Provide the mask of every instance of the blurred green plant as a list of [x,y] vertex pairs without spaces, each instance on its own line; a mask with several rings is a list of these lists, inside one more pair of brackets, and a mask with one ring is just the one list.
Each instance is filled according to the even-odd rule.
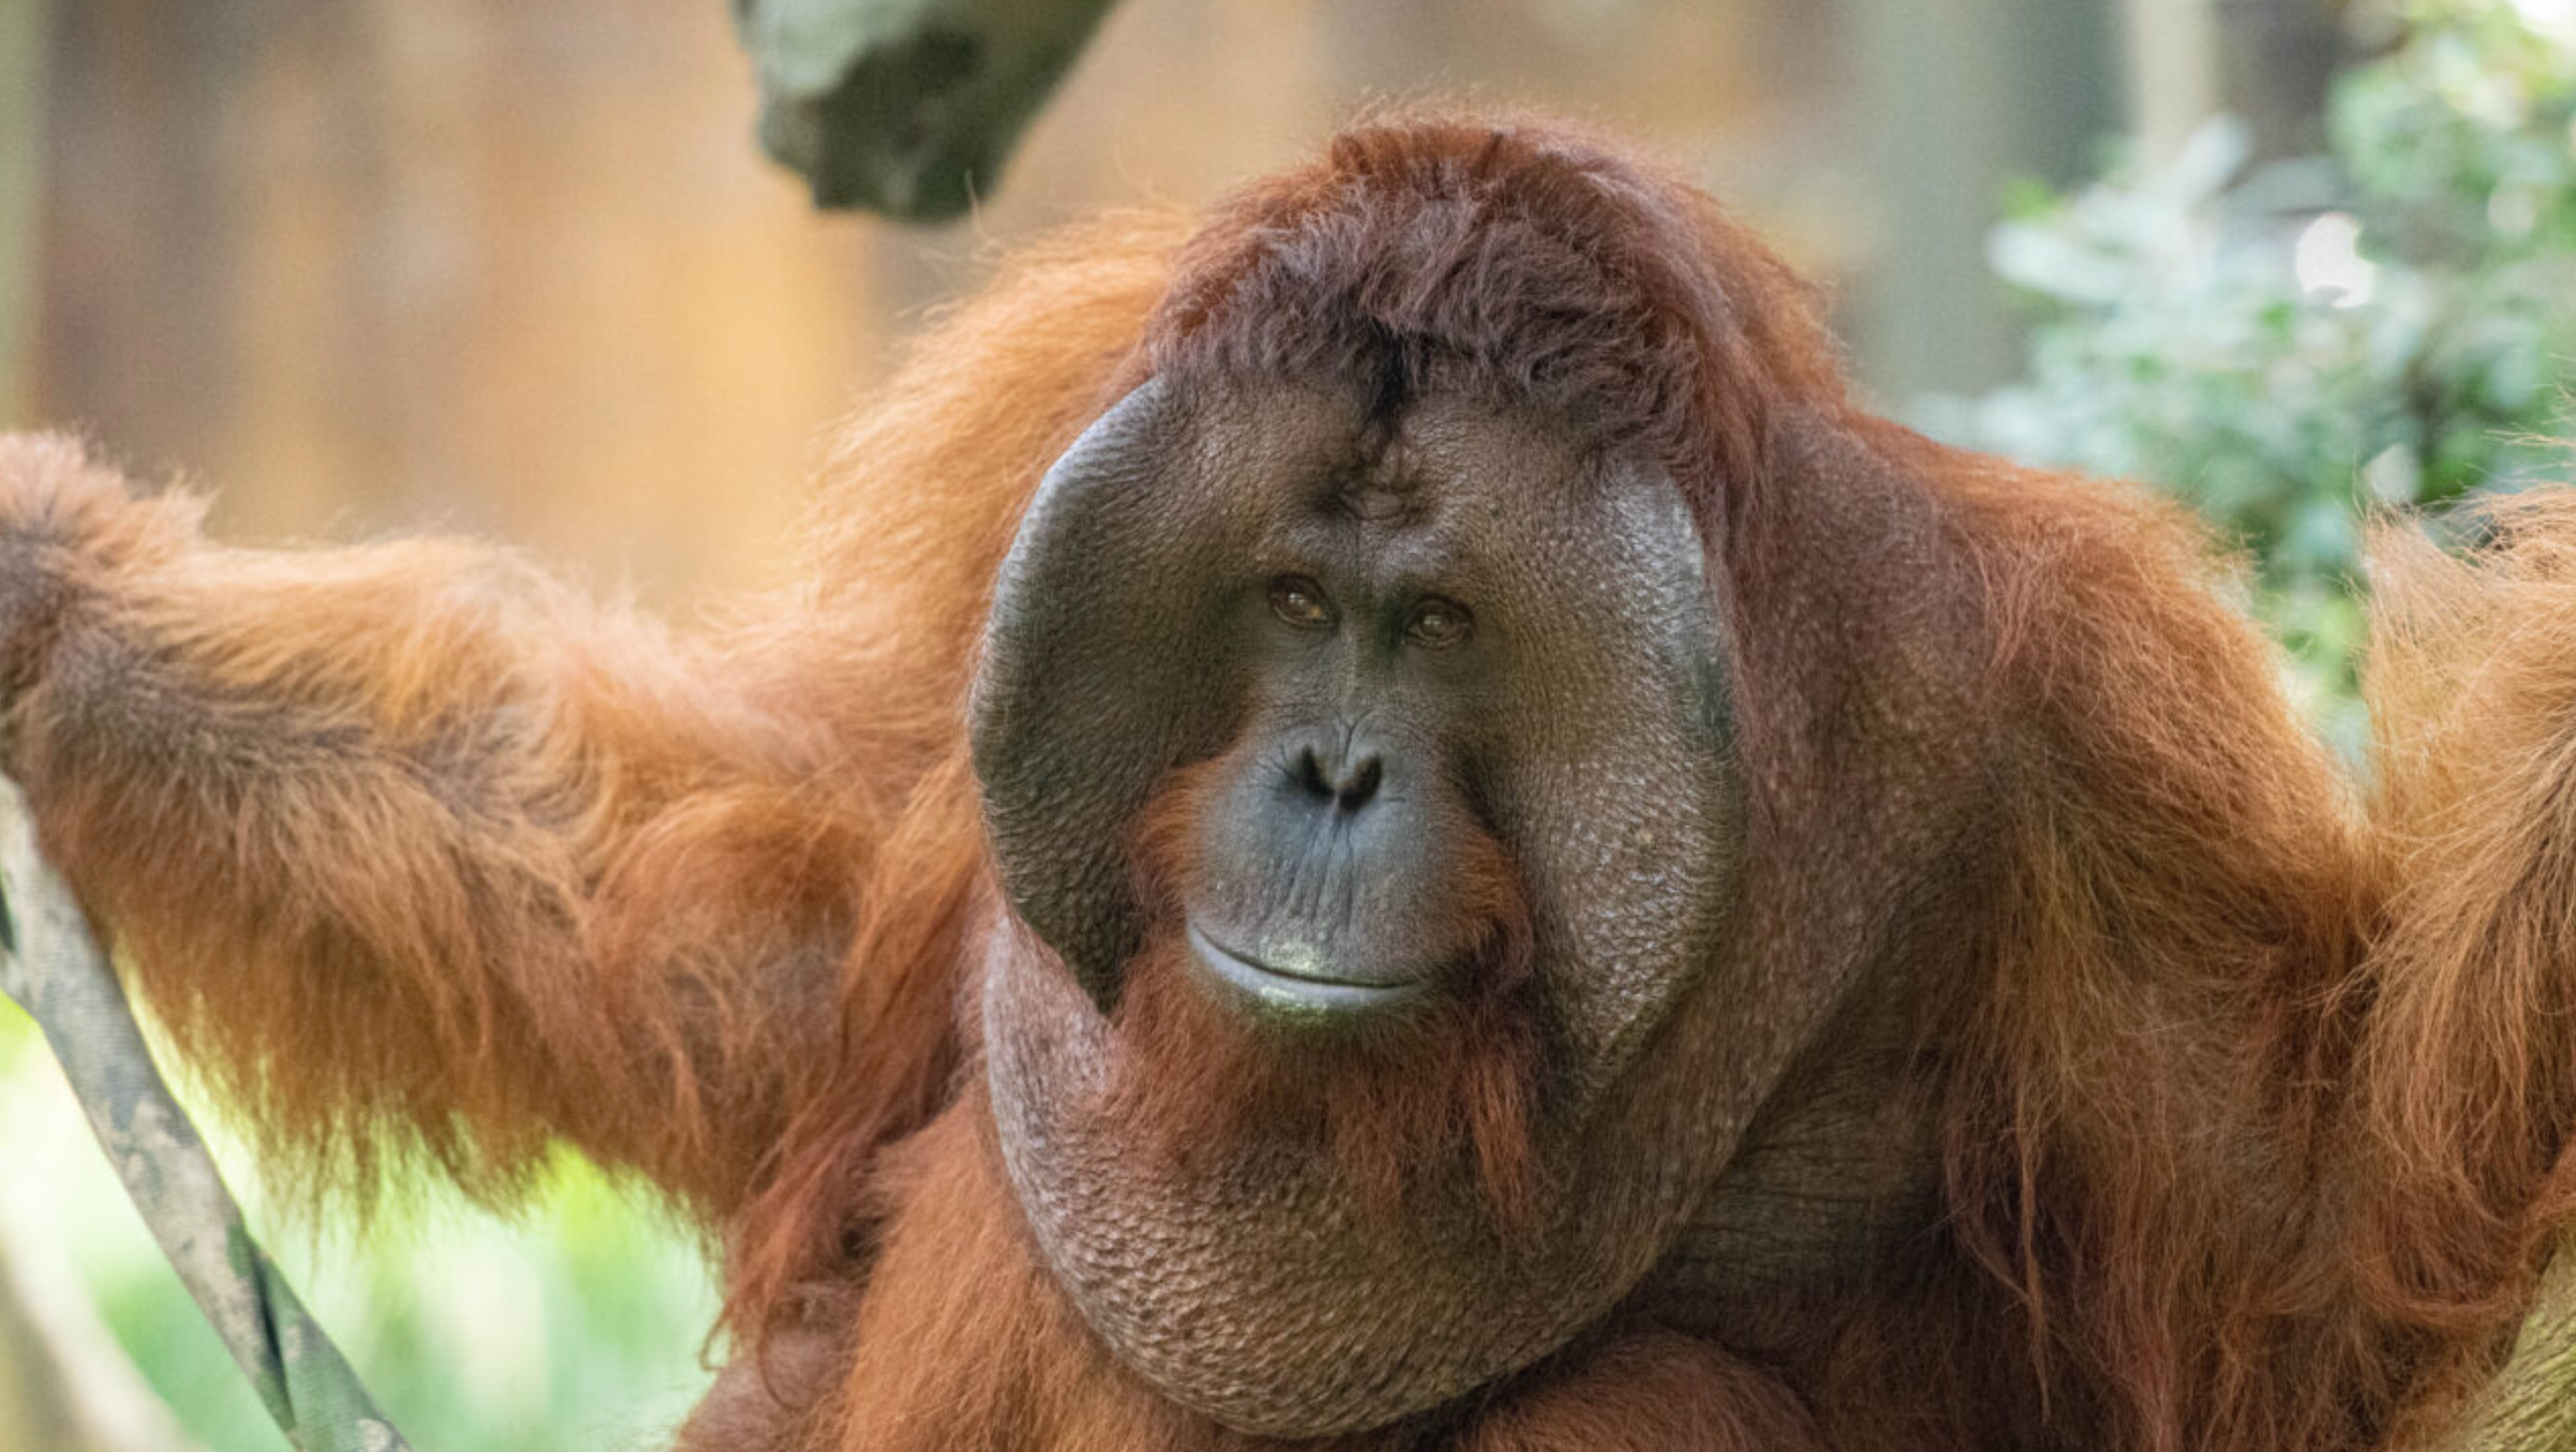
[[[451,1193],[427,1191],[426,1204],[355,1239],[344,1226],[302,1230],[259,1204],[256,1155],[222,1135],[222,1118],[191,1105],[267,1245],[395,1422],[418,1448],[534,1452],[561,1446],[661,1447],[710,1380],[697,1355],[716,1311],[709,1269],[697,1243],[587,1164],[567,1155],[527,1212],[504,1222],[473,1210]],[[0,1143],[9,1146],[10,1172],[0,1178],[0,1232],[21,1247],[67,1257],[118,1342],[197,1442],[218,1452],[285,1452],[286,1443],[154,1244],[89,1134],[62,1078],[23,1014],[0,1000]]]
[[2568,384],[2576,380],[2576,8],[2556,0],[2421,0],[2405,7],[2395,46],[2336,84],[2327,157],[2248,169],[2241,129],[2214,122],[2160,168],[2116,161],[2102,180],[2070,196],[2026,187],[1992,240],[1993,265],[2033,309],[2027,378],[1978,400],[1927,400],[1919,419],[1932,433],[2028,459],[2153,480],[2175,490],[2250,552],[2255,606],[2292,652],[2296,681],[2330,735],[2350,750],[2363,730],[2351,663],[2361,632],[2356,559],[2365,515],[2380,507],[2425,505],[2567,475]]

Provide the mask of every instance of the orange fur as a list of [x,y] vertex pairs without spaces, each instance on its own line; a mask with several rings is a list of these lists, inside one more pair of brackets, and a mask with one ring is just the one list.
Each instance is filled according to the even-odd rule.
[[[1170,1405],[1109,1359],[1038,1263],[994,1156],[964,960],[995,905],[960,717],[992,574],[1044,465],[1123,387],[1154,368],[1336,366],[1325,340],[1264,309],[1280,237],[1319,217],[1365,241],[1347,183],[1441,156],[1458,186],[1500,187],[1531,256],[1610,267],[1590,332],[1548,333],[1587,300],[1465,238],[1442,273],[1492,290],[1399,298],[1427,320],[1484,329],[1495,357],[1409,356],[1411,385],[1536,389],[1667,464],[1692,501],[1730,597],[1758,842],[1792,842],[1859,796],[1928,791],[1945,752],[1977,773],[1980,813],[1920,915],[1915,1060],[1937,1147],[1940,1209],[1902,1263],[1831,1296],[1759,1371],[1704,1335],[1629,1316],[1479,1401],[1349,1442],[1354,1451],[1793,1446],[2345,1452],[2420,1433],[2496,1362],[2576,1189],[2576,502],[2551,494],[2493,507],[2493,544],[2463,558],[2393,531],[2379,553],[2369,790],[2357,790],[2300,725],[2203,532],[2141,491],[1951,452],[1861,414],[1845,399],[1807,289],[1701,196],[1594,141],[1469,123],[1375,129],[1212,214],[1116,218],[1037,249],[928,335],[886,397],[850,431],[812,511],[801,580],[686,641],[476,549],[431,543],[261,555],[201,543],[185,500],[131,501],[115,476],[58,439],[0,440],[0,658],[9,768],[28,788],[46,842],[180,1040],[297,1165],[365,1184],[409,1154],[505,1196],[554,1138],[674,1192],[725,1241],[729,1324],[772,1354],[740,1364],[685,1437],[691,1449],[1253,1448]],[[1201,1008],[1151,953],[1124,1011],[1168,1075],[1126,1086],[1173,1154],[1254,1114],[1291,1122],[1397,1208],[1408,1164],[1455,1148],[1507,1205],[1530,1177],[1522,1099],[1547,1049],[1509,974],[1409,1045],[1411,1079],[1354,1045],[1333,1103]],[[1786,851],[1759,864],[1766,932],[1789,903],[1832,899],[1842,863]],[[1891,483],[1825,489],[1786,462],[1800,427],[1845,438]],[[1523,898],[1497,852],[1462,910],[1508,965]],[[1323,278],[1349,257],[1289,259]]]
[[1457,1452],[1671,1452],[1675,1449],[1753,1449],[1763,1452],[1795,1452],[1824,1445],[1809,1413],[1779,1380],[1700,1340],[1647,1328],[1606,1338],[1549,1364],[1528,1394],[1501,1398],[1493,1409],[1471,1420],[1453,1444]]

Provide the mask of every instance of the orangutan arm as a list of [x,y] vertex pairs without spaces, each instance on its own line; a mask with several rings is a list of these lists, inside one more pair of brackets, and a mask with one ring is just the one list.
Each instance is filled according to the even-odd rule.
[[482,549],[427,541],[308,553],[234,551],[199,540],[188,500],[133,500],[119,478],[59,438],[0,438],[0,703],[6,703],[7,768],[25,787],[45,845],[187,1054],[239,1098],[267,1139],[309,1169],[362,1173],[417,1150],[482,1191],[507,1190],[557,1136],[610,1164],[637,1169],[708,1214],[730,1209],[785,1113],[791,1066],[829,1044],[863,833],[810,775],[821,748],[733,684],[718,662]]

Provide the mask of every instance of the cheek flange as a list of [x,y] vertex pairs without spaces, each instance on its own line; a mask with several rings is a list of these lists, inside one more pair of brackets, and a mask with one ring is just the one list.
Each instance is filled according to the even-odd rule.
[[998,574],[970,706],[970,741],[989,839],[1005,892],[1020,918],[1056,951],[1103,1012],[1116,1003],[1120,966],[1141,945],[1144,929],[1131,859],[1140,812],[1176,768],[1220,753],[1234,725],[1248,666],[1229,605],[1261,585],[1253,569],[1289,481],[1323,476],[1359,425],[1356,403],[1314,393],[1184,389],[1159,377],[1138,387],[1085,430],[1042,479]]
[[1141,944],[1142,926],[1128,868],[1126,835],[1162,775],[1215,729],[1228,666],[1180,625],[1203,618],[1218,525],[1179,467],[1189,433],[1166,385],[1155,379],[1134,390],[1087,429],[1043,478],[998,576],[970,706],[970,740],[988,836],[1006,893],[1018,914],[1063,960],[1103,1012],[1116,1002],[1118,966]]
[[[1215,760],[1234,748],[1250,665],[1225,633],[1175,634],[1237,591],[1299,464],[1348,434],[1349,417],[1286,402],[1281,426],[1210,421],[1154,383],[1113,408],[1050,472],[1002,570],[975,700],[974,749],[995,854],[1013,910],[1047,949],[996,923],[984,994],[985,1064],[1002,1155],[1039,1253],[1082,1317],[1122,1363],[1174,1400],[1240,1432],[1288,1438],[1358,1432],[1426,1412],[1510,1375],[1599,1323],[1664,1254],[1728,1154],[1775,1066],[1758,1053],[1702,1062],[1638,1054],[1657,1031],[1695,1042],[1740,1007],[1711,986],[1753,980],[1742,956],[1759,935],[1727,931],[1743,813],[1726,708],[1723,639],[1694,528],[1670,482],[1635,474],[1572,479],[1561,458],[1517,447],[1510,422],[1467,416],[1424,431],[1491,530],[1489,570],[1535,583],[1529,601],[1493,605],[1479,629],[1537,672],[1497,705],[1498,788],[1476,808],[1529,890],[1532,983],[1548,1046],[1529,1126],[1535,1188],[1506,1227],[1463,1157],[1411,1180],[1399,1214],[1375,1202],[1310,1138],[1260,1120],[1181,1156],[1154,1153],[1115,1086],[1173,1066],[1137,1061],[1114,1005],[1122,967],[1144,933],[1129,857],[1140,816],[1176,767]],[[1383,1003],[1349,998],[1361,971],[1306,973],[1266,945],[1263,923],[1195,913],[1175,924],[1201,986],[1315,1022],[1346,1021]],[[1304,937],[1324,962],[1368,962]]]

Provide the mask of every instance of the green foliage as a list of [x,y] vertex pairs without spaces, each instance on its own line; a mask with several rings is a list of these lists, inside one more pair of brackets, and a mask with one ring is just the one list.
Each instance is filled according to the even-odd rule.
[[1993,239],[1995,267],[2029,301],[2034,317],[2027,379],[1981,399],[1926,404],[1931,431],[2019,457],[2154,480],[2183,494],[2250,553],[2256,606],[2292,650],[2298,676],[2333,735],[2350,745],[2359,732],[2350,658],[2358,642],[2357,555],[2365,515],[2386,506],[2426,505],[2566,475],[2567,382],[2576,378],[2576,32],[2540,28],[2543,6],[2442,0],[2409,6],[2405,35],[2386,55],[2345,75],[2333,95],[2330,157],[2248,170],[2239,128],[2216,122],[2159,169],[2117,161],[2103,180],[2073,196],[2027,193]]
[[[588,1166],[567,1156],[534,1207],[510,1223],[495,1220],[446,1195],[409,1217],[351,1236],[344,1225],[314,1232],[260,1210],[253,1153],[222,1136],[219,1116],[192,1108],[262,1237],[320,1323],[348,1355],[390,1418],[416,1448],[532,1452],[566,1446],[660,1447],[709,1381],[697,1356],[715,1312],[709,1267],[695,1244]],[[22,1014],[0,999],[0,1143],[8,1146],[11,1174],[0,1182],[0,1232],[28,1254],[65,1256],[108,1329],[194,1437],[215,1452],[285,1452],[286,1442],[163,1258],[101,1155],[56,1067]]]

